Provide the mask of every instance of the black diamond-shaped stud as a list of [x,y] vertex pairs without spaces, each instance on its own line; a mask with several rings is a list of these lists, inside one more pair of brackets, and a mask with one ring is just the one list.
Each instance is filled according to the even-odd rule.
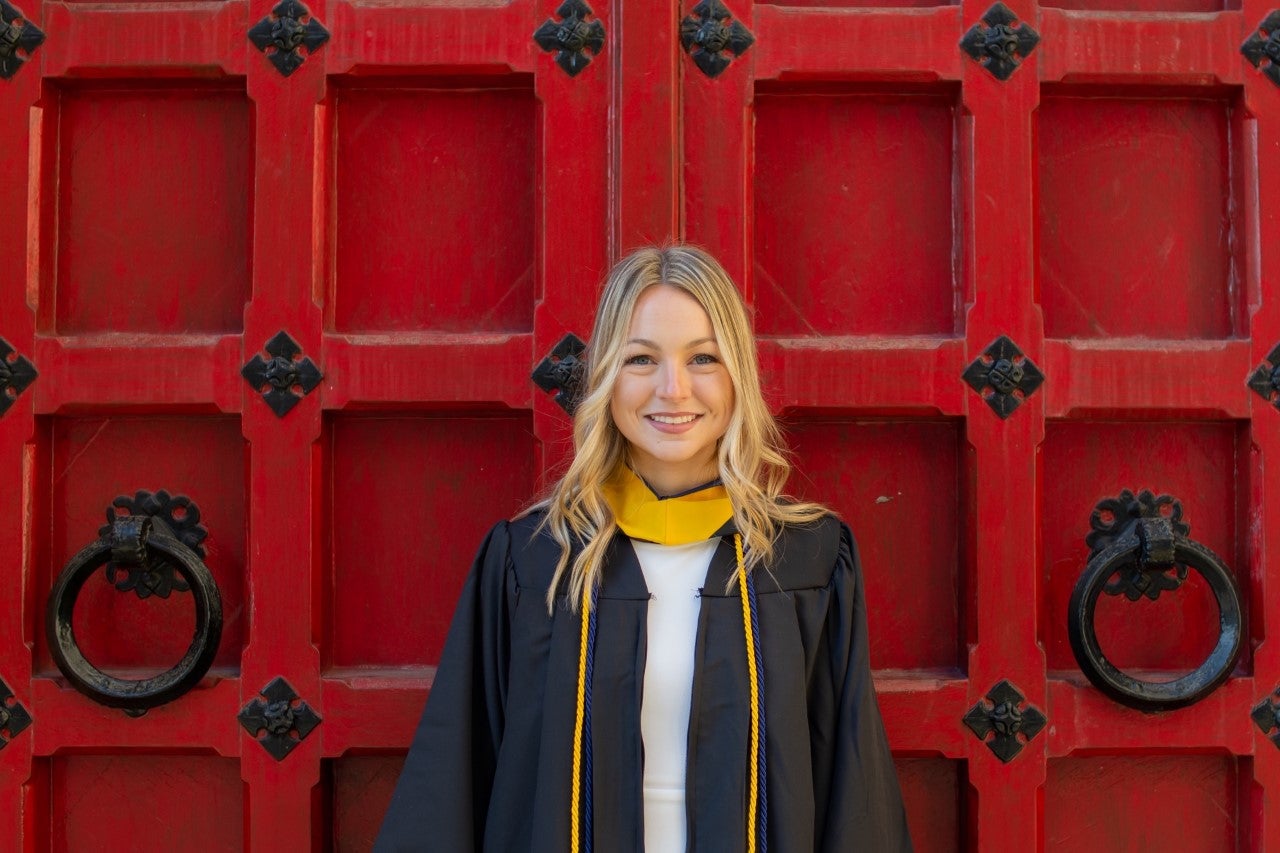
[[555,13],[563,20],[557,21],[549,17],[533,34],[534,41],[546,52],[556,51],[555,61],[570,77],[574,77],[589,65],[593,58],[602,52],[605,41],[605,29],[598,20],[585,20],[594,13],[584,0],[565,0]]
[[584,389],[586,364],[583,355],[587,345],[574,334],[568,333],[535,368],[531,376],[532,380],[546,392],[553,393],[555,402],[570,415],[574,414]]
[[[132,498],[123,494],[115,498],[106,510],[107,523],[98,530],[99,538],[111,539],[116,519],[127,516],[148,516],[159,519],[173,536],[193,551],[203,560],[206,556],[206,550],[202,544],[209,531],[200,522],[201,514],[198,506],[185,495],[174,496],[164,489],[157,492],[138,490]],[[141,600],[154,595],[163,599],[168,598],[172,591],[187,592],[191,589],[170,560],[148,553],[146,560],[138,564],[122,564],[112,561],[106,565],[106,580],[122,592],[133,591]]]
[[1247,380],[1248,387],[1280,411],[1280,343],[1266,356],[1266,361],[1257,367]]
[[1272,81],[1275,85],[1280,85],[1280,10],[1272,12],[1262,21],[1254,32],[1240,47],[1240,51],[1250,63]]
[[23,13],[5,0],[0,1],[0,78],[8,79],[12,78],[33,53],[45,41],[46,34],[25,18]]
[[982,355],[968,366],[962,375],[964,381],[980,394],[1000,418],[1008,418],[1018,406],[1044,382],[1044,375],[1032,361],[1006,336],[1001,336],[990,344],[984,351]]
[[961,39],[960,47],[999,80],[1006,81],[1034,49],[1040,40],[1038,33],[1028,23],[1018,23],[1014,12],[998,1],[984,13],[979,24],[975,24]]
[[37,377],[37,372],[30,361],[16,352],[8,342],[0,337],[0,417],[8,410],[16,399]]
[[747,51],[756,40],[746,26],[736,20],[720,0],[701,0],[680,24],[680,39],[683,47],[700,70],[709,77],[714,78],[726,69],[731,61],[726,52],[738,57]]
[[[262,51],[283,76],[287,77],[300,67],[307,55],[314,53],[329,40],[330,34],[322,24],[311,15],[307,7],[298,0],[283,0],[272,9],[270,15],[264,18],[249,30],[248,37],[252,44]],[[305,47],[306,56],[299,51]]]
[[[1011,761],[1046,725],[1047,719],[1035,706],[1025,702],[1025,698],[1008,680],[1000,680],[963,718],[963,722],[1004,763]],[[986,738],[994,732],[994,736],[990,741]]]
[[254,389],[261,392],[264,400],[278,416],[283,417],[307,394],[320,384],[323,375],[311,359],[301,355],[302,349],[283,329],[265,345],[264,350],[272,357],[268,360],[257,354],[242,367],[242,375]]
[[322,718],[313,711],[305,701],[301,701],[297,693],[283,677],[276,677],[260,693],[260,698],[255,698],[240,711],[237,717],[243,728],[261,744],[265,750],[278,761],[282,760],[321,723]]
[[1250,716],[1257,726],[1273,743],[1276,747],[1280,749],[1280,688],[1277,688],[1273,693],[1263,698],[1252,710]]
[[20,733],[32,724],[32,719],[25,707],[18,701],[10,688],[4,681],[0,679],[0,749],[2,749]]

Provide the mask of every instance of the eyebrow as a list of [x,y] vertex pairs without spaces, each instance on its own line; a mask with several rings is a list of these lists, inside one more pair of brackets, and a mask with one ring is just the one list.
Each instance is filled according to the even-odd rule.
[[[657,350],[661,348],[656,343],[647,339],[634,338],[627,341],[628,344],[634,344]],[[713,337],[704,337],[692,341],[686,344],[686,348],[691,349],[706,343],[710,343],[718,346],[717,340]]]

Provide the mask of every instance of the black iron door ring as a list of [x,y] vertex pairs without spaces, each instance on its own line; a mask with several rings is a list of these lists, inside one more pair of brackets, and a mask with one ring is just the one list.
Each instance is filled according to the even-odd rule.
[[[1189,538],[1168,535],[1167,527],[1154,535],[1149,531],[1163,527],[1157,519],[1143,519],[1132,532],[1095,554],[1077,582],[1069,602],[1068,631],[1073,652],[1084,673],[1097,688],[1113,700],[1148,713],[1187,706],[1205,697],[1229,677],[1241,650],[1243,635],[1243,618],[1238,587],[1231,571],[1211,550]],[[1190,673],[1168,682],[1145,682],[1126,674],[1107,659],[1099,644],[1094,625],[1096,604],[1108,581],[1119,570],[1147,560],[1152,544],[1165,550],[1160,562],[1167,566],[1184,566],[1195,570],[1204,578],[1216,601],[1219,613],[1219,634],[1215,647],[1203,663]]]
[[[173,701],[197,684],[213,663],[222,633],[222,610],[220,593],[212,574],[195,552],[179,540],[157,516],[125,516],[114,520],[112,532],[81,550],[67,564],[52,587],[46,612],[46,632],[53,660],[73,687],[98,703],[136,713]],[[149,678],[130,680],[107,675],[89,662],[77,644],[72,622],[75,601],[86,581],[97,569],[113,561],[145,566],[151,558],[151,551],[171,562],[190,587],[196,611],[196,625],[192,642],[181,660],[169,670]]]

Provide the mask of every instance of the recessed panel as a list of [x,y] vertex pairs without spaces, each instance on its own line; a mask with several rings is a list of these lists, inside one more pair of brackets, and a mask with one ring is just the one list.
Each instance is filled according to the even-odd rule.
[[1052,0],[1041,5],[1081,11],[1111,11],[1161,13],[1210,13],[1241,8],[1238,0],[1182,0]]
[[953,173],[954,99],[945,95],[804,93],[758,92],[755,103],[755,266],[757,329],[761,334],[787,336],[953,334],[956,326],[956,295],[953,270]]
[[372,849],[404,762],[404,756],[347,756],[332,761],[331,768],[333,837],[333,850],[337,853],[366,853]]
[[530,501],[535,489],[535,442],[528,417],[381,417],[336,417],[331,424],[331,491],[332,637],[326,662],[337,667],[409,665],[425,666],[437,663],[462,584],[486,532],[498,521],[511,516]]
[[[375,87],[340,90],[336,100],[336,263],[329,322],[340,332],[435,331],[445,332],[526,331],[531,328],[534,301],[536,213],[535,206],[536,101],[531,89],[448,89]],[[574,211],[555,211],[556,216],[572,216]]]
[[[43,589],[49,589],[70,558],[98,538],[108,516],[116,497],[136,498],[139,491],[188,498],[199,512],[199,522],[206,530],[204,561],[220,590],[224,626],[214,667],[236,670],[248,633],[245,591],[245,487],[246,445],[234,418],[121,416],[54,419],[51,424],[51,562]],[[164,576],[180,582],[182,576],[160,572],[161,582],[120,569],[110,578],[105,567],[86,582],[76,601],[73,620],[77,643],[94,665],[120,677],[137,678],[167,670],[180,660],[190,644],[195,624],[193,597],[162,580]],[[177,532],[195,517],[179,510],[160,516]],[[47,672],[54,668],[40,631],[38,665]]]
[[49,849],[55,853],[88,853],[126,849],[134,853],[168,853],[185,850],[213,853],[237,853],[245,848],[245,802],[239,760],[205,756],[181,755],[70,755],[52,759]]
[[937,758],[899,758],[895,762],[914,849],[920,853],[950,853],[961,850],[961,790],[964,783],[961,762]]
[[957,5],[949,0],[776,0],[772,5],[801,8],[906,8]]
[[250,103],[242,91],[209,88],[176,87],[152,89],[67,89],[59,98],[57,174],[57,230],[56,331],[61,334],[100,332],[192,333],[234,332],[242,327],[244,307],[250,292],[250,238],[254,155]]
[[1239,289],[1232,248],[1242,239],[1231,189],[1230,107],[1225,101],[1166,98],[1045,97],[1037,113],[1039,288],[1047,335],[1054,338],[1142,337],[1164,339],[1228,337],[1235,333],[1233,301]]
[[955,669],[960,663],[959,615],[959,436],[956,424],[943,422],[794,421],[788,425],[788,438],[795,455],[796,470],[789,488],[795,495],[827,504],[851,527],[858,544],[866,585],[872,668]]
[[1060,853],[1099,853],[1103,851],[1192,851],[1210,853],[1241,850],[1237,819],[1242,804],[1237,802],[1238,766],[1235,757],[1219,755],[1124,755],[1049,760],[1044,797],[1044,849]]
[[[1171,495],[1180,500],[1191,539],[1209,547],[1233,571],[1241,591],[1243,611],[1247,613],[1248,584],[1244,566],[1238,562],[1236,544],[1238,489],[1236,476],[1240,439],[1237,426],[1225,423],[1058,423],[1049,423],[1042,453],[1041,531],[1048,587],[1043,623],[1050,670],[1079,671],[1067,635],[1067,610],[1072,591],[1089,562],[1090,549],[1084,540],[1091,530],[1090,517],[1097,502],[1117,496],[1125,489]],[[1134,602],[1124,595],[1100,595],[1094,622],[1102,650],[1115,665],[1144,680],[1168,681],[1201,665],[1215,645],[1219,633],[1218,610],[1209,588],[1193,569],[1180,588],[1162,592],[1155,601],[1141,595]],[[1250,645],[1246,641],[1240,663],[1247,666]]]

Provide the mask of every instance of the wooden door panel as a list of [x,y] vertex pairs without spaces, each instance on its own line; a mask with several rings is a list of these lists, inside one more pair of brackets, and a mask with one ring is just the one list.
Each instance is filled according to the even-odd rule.
[[[1239,811],[1248,801],[1247,760],[1225,755],[1144,755],[1140,756],[1094,756],[1050,760],[1046,782],[1045,848],[1064,851],[1104,851],[1171,849],[1206,851],[1235,851],[1245,839]],[[1177,821],[1166,819],[1170,814],[1178,815]]]
[[[1123,489],[1173,495],[1181,501],[1191,538],[1214,551],[1231,566],[1240,566],[1237,507],[1247,493],[1247,476],[1237,475],[1244,460],[1243,435],[1236,424],[1228,422],[1139,423],[1066,421],[1048,423],[1041,458],[1043,482],[1054,503],[1043,510],[1040,527],[1046,579],[1046,652],[1050,670],[1079,672],[1067,639],[1066,620],[1070,595],[1090,556],[1084,537],[1090,532],[1090,517],[1098,501],[1118,496]],[[1102,596],[1095,622],[1107,656],[1125,669],[1167,670],[1170,675],[1192,670],[1207,657],[1218,637],[1217,606],[1201,578],[1193,572],[1184,588],[1155,600]],[[1248,672],[1250,653],[1246,647],[1236,669]],[[1248,612],[1248,587],[1243,585],[1241,605]]]
[[396,416],[389,415],[335,415],[330,422],[330,521],[332,585],[327,596],[331,627],[324,653],[325,667],[354,670],[385,667],[434,667],[438,662],[458,593],[477,549],[494,520],[517,513],[536,487],[535,444],[529,417]]
[[1237,0],[1181,0],[1055,0],[1043,6],[1051,6],[1067,10],[1082,11],[1119,12],[1182,13],[1212,13],[1241,7]]
[[81,853],[124,849],[152,853],[194,848],[212,853],[232,853],[243,849],[244,789],[236,760],[210,756],[160,754],[152,755],[69,755],[52,759],[49,851],[56,853]]
[[914,846],[919,850],[956,850],[965,813],[964,792],[964,777],[962,763],[938,758],[900,758],[895,761],[906,809],[911,817],[910,827]]
[[853,529],[867,580],[868,608],[881,616],[875,622],[870,651],[873,669],[925,670],[952,675],[964,667],[962,624],[958,609],[963,587],[960,542],[964,500],[958,424],[944,421],[856,422],[811,419],[789,421],[788,435],[798,468],[791,487],[794,494],[826,500]]
[[352,333],[431,332],[529,332],[532,327],[535,285],[537,109],[531,78],[493,75],[470,82],[424,79],[391,85],[342,87],[334,95],[336,266],[328,307],[333,330]]
[[[53,417],[43,421],[39,444],[48,443],[48,466],[35,474],[36,486],[50,498],[44,516],[50,520],[48,562],[39,570],[40,590],[47,590],[72,556],[98,538],[107,516],[117,498],[134,499],[139,491],[187,497],[196,507],[207,535],[202,544],[207,556],[204,561],[219,586],[223,610],[223,634],[214,666],[221,672],[234,675],[250,633],[245,611],[246,521],[245,461],[247,449],[236,420],[228,417],[119,415],[111,416]],[[86,584],[77,600],[74,620],[78,641],[93,663],[127,677],[142,677],[141,673],[124,674],[129,669],[164,671],[181,658],[191,641],[195,617],[190,595],[175,590],[166,599],[155,595],[142,599],[135,591],[117,590],[103,572]],[[42,630],[36,637],[36,667],[42,674],[57,675]]]
[[223,86],[159,85],[137,80],[114,85],[68,85],[53,90],[48,109],[55,119],[45,122],[43,146],[55,152],[54,173],[45,177],[46,203],[57,212],[57,227],[48,245],[56,255],[56,275],[43,276],[41,303],[53,311],[42,319],[42,330],[63,335],[127,332],[184,334],[236,332],[243,326],[243,309],[250,290],[249,247],[254,154],[251,142],[251,106],[243,91]]
[[1241,130],[1230,100],[1210,97],[1106,97],[1112,87],[1092,87],[1072,96],[1045,96],[1036,115],[1038,263],[1041,300],[1047,337],[1083,339],[1130,336],[1179,339],[1225,338],[1245,331],[1239,282],[1246,237],[1241,226],[1239,176],[1242,166]]
[[403,764],[402,757],[375,755],[349,755],[327,762],[331,779],[332,849],[337,853],[362,853],[371,849]]
[[841,92],[796,86],[760,89],[754,98],[754,267],[758,334],[797,337],[828,335],[951,335],[955,330],[958,304],[953,267],[955,96],[928,90],[891,93]]
[[[787,0],[788,2],[773,4],[779,7],[802,9],[818,9],[825,8],[836,9],[851,8],[884,11],[885,6],[884,2],[873,2],[869,0]],[[922,8],[949,4],[939,0],[895,0],[895,8]]]

